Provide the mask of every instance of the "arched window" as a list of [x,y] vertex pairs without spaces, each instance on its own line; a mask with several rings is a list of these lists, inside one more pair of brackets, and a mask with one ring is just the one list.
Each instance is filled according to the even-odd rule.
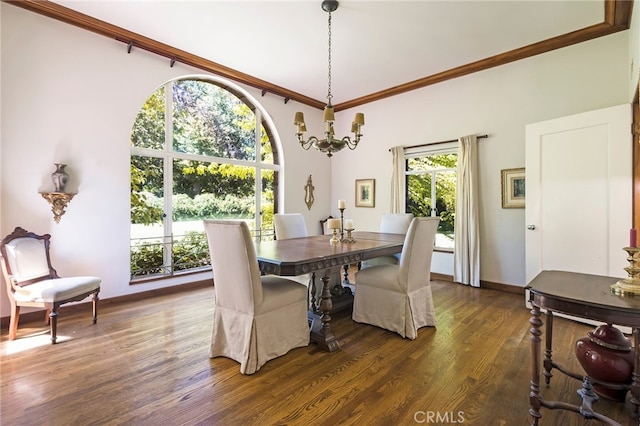
[[279,164],[275,134],[262,111],[252,98],[238,87],[209,78],[188,78],[168,82],[153,93],[138,112],[131,135],[131,279],[167,275],[204,268],[209,266],[209,254],[202,223],[203,218],[233,218],[247,221],[256,238],[273,238],[272,218],[278,204]]

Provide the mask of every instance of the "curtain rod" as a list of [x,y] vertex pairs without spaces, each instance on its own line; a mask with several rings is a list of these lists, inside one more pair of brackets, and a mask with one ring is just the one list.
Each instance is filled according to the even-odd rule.
[[[406,146],[403,147],[404,149],[413,148],[443,144],[447,143],[456,142],[459,140],[457,139],[453,139],[455,140],[450,140],[435,142],[416,145]],[[488,138],[488,135],[484,134],[486,135],[481,135],[477,136],[477,139],[481,139]],[[391,151],[391,149],[388,150]]]

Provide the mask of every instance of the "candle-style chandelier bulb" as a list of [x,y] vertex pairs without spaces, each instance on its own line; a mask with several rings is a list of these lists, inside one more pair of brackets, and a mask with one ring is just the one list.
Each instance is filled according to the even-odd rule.
[[333,126],[335,119],[334,108],[331,102],[332,97],[331,88],[331,13],[337,10],[339,4],[337,0],[322,0],[322,9],[328,13],[328,83],[327,104],[324,109],[323,116],[323,120],[326,124],[326,128],[323,139],[312,136],[305,140],[304,135],[307,129],[302,112],[296,112],[294,118],[294,124],[297,128],[296,136],[302,148],[307,150],[313,147],[330,157],[335,153],[347,147],[353,151],[358,144],[362,135],[361,128],[364,124],[364,114],[357,112],[351,127],[351,131],[354,135],[353,140],[348,136],[338,139],[335,138],[335,132]]

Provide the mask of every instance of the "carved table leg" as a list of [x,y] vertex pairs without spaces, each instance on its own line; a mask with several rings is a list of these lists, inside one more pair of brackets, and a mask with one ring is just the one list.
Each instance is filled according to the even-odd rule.
[[540,361],[541,341],[540,337],[542,333],[540,329],[542,325],[540,308],[532,305],[531,313],[532,315],[529,322],[531,326],[529,330],[530,332],[532,366],[532,375],[530,385],[530,406],[529,413],[532,418],[532,426],[537,426],[538,422],[541,417],[540,408],[541,408],[540,383]]
[[322,324],[319,330],[312,329],[311,334],[311,339],[317,343],[319,347],[330,352],[332,352],[340,348],[339,343],[333,334],[330,323],[331,318],[330,314],[332,309],[332,297],[329,285],[329,270],[327,270],[322,278],[323,285],[320,306],[320,310],[322,314],[321,318]]
[[545,329],[545,350],[544,369],[544,373],[546,386],[548,389],[550,385],[550,381],[553,376],[552,371],[553,366],[552,361],[552,348],[553,326],[553,314],[551,311],[547,311],[545,316],[546,320]]
[[345,264],[343,267],[344,271],[343,274],[344,278],[342,284],[346,285],[350,284],[349,277],[348,278],[349,273],[349,269],[350,265],[349,264]]
[[310,290],[310,303],[309,310],[314,313],[318,311],[318,308],[316,302],[316,275],[314,271],[311,275]]
[[630,390],[631,395],[632,413],[635,417],[640,417],[640,328],[633,328],[634,356],[634,369],[632,375],[632,382]]

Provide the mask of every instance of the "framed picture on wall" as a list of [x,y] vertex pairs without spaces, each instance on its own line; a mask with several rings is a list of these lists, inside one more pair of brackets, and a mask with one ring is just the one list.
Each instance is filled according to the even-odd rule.
[[517,168],[515,169],[505,169],[501,171],[502,199],[502,208],[525,208],[525,168]]
[[375,179],[357,179],[355,186],[355,207],[375,207]]

